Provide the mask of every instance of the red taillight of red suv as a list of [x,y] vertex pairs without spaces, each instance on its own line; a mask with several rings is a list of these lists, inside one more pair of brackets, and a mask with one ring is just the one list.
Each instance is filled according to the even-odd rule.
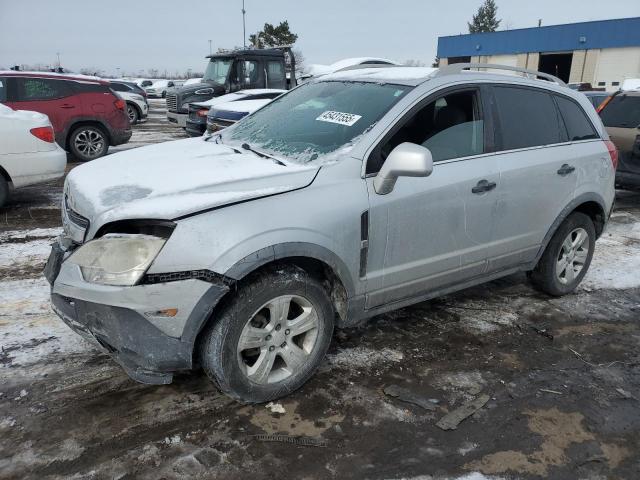
[[30,129],[30,133],[39,139],[49,143],[53,143],[55,141],[55,137],[54,132],[52,127],[46,126],[48,127],[39,127]]
[[115,107],[120,110],[125,111],[126,111],[126,103],[125,101],[121,99],[117,99],[114,103]]
[[605,140],[605,144],[608,150],[612,164],[614,168],[614,170],[616,170],[618,166],[618,158],[619,154],[617,149],[613,142],[610,140]]

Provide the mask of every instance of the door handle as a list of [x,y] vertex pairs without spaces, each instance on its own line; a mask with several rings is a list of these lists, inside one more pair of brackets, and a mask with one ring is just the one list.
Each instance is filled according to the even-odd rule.
[[556,173],[562,176],[565,176],[575,171],[575,167],[572,166],[568,164],[563,164],[559,170]]
[[477,183],[477,185],[472,188],[472,193],[477,194],[479,194],[493,190],[498,185],[494,182],[489,182],[488,180],[484,179]]
[[66,109],[70,109],[75,108],[75,105],[69,104],[62,104],[60,108]]

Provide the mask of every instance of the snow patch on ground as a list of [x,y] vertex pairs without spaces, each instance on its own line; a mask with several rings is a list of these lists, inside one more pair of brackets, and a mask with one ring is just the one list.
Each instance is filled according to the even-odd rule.
[[[13,267],[21,265],[32,265],[43,263],[49,255],[52,241],[62,232],[62,228],[47,228],[45,229],[23,230],[8,231],[0,234],[0,268]],[[29,238],[29,241],[19,241]]]
[[613,215],[604,233],[597,242],[591,265],[582,283],[582,288],[593,290],[600,289],[626,289],[640,286],[640,218],[630,213],[617,213]]
[[11,366],[27,365],[40,362],[45,358],[52,355],[85,352],[90,351],[92,347],[63,323],[51,310],[49,300],[49,285],[43,278],[0,282],[0,343],[5,361],[0,363],[0,371]]

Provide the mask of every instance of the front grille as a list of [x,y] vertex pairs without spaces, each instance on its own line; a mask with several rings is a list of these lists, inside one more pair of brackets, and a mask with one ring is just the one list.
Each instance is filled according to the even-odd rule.
[[89,220],[78,213],[71,208],[68,204],[68,198],[65,194],[64,200],[64,204],[66,213],[69,220],[77,226],[81,228],[86,230],[89,225]]
[[178,110],[177,94],[175,93],[170,93],[168,92],[166,96],[166,101],[167,109],[168,111],[177,112]]

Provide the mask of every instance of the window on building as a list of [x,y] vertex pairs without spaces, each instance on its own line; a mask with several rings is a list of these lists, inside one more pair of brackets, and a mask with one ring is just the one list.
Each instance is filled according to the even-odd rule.
[[575,102],[565,97],[560,96],[556,96],[556,100],[565,126],[568,134],[569,141],[575,141],[600,138],[582,108]]
[[562,135],[557,110],[550,94],[544,91],[526,88],[500,86],[494,88],[495,96],[500,124],[501,138],[501,150],[508,150],[553,144],[565,141],[564,135]]
[[606,82],[598,82],[598,86],[601,87],[602,87],[606,86]]
[[612,86],[619,86],[620,84],[620,82],[616,81],[614,82],[612,82]]

